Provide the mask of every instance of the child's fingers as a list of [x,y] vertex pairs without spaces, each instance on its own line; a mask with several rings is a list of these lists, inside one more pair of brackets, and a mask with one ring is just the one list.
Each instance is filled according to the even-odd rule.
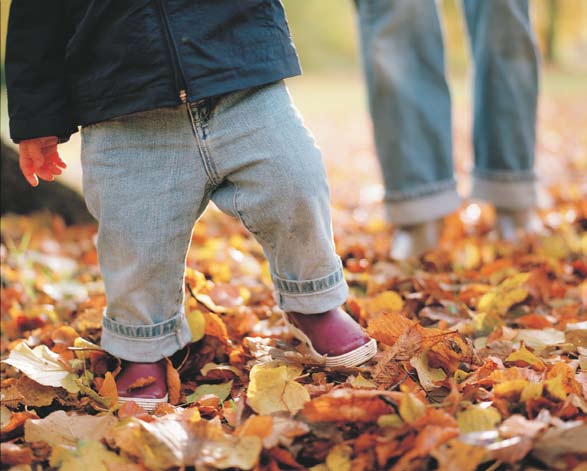
[[21,147],[19,162],[20,169],[28,183],[34,187],[38,185],[38,179],[35,174],[34,165],[28,154],[27,149]]

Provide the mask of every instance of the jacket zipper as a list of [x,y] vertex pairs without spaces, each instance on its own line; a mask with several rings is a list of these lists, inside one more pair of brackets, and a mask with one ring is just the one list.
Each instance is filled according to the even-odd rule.
[[158,0],[159,8],[163,27],[166,38],[166,41],[172,64],[174,79],[178,92],[178,96],[182,103],[187,103],[187,85],[176,44],[170,29],[167,12],[165,4],[165,0]]

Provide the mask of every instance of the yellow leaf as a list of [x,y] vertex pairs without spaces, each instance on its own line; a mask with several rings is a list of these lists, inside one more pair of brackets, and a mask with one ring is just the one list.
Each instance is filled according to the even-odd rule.
[[418,399],[415,395],[405,392],[400,404],[399,409],[399,413],[401,417],[404,421],[408,423],[412,423],[421,417],[426,414],[426,407],[424,403]]
[[400,416],[396,414],[386,414],[381,416],[377,420],[377,425],[381,427],[397,427],[402,426],[403,422]]
[[528,350],[527,350],[523,342],[520,348],[517,352],[513,352],[505,359],[505,363],[516,363],[520,362],[523,364],[518,366],[524,366],[528,365],[538,371],[543,371],[546,367],[543,361],[538,357]]
[[524,285],[530,277],[530,273],[519,273],[508,278],[490,291],[483,295],[478,302],[478,311],[501,316],[504,316],[512,306],[524,300],[528,295],[528,290]]
[[457,420],[461,433],[466,433],[477,432],[495,429],[501,420],[501,416],[497,409],[493,407],[488,407],[472,406],[457,415]]
[[376,389],[377,385],[364,377],[360,374],[359,374],[355,377],[356,376],[351,376],[349,380],[349,383],[355,388],[372,389]]
[[71,449],[58,446],[54,448],[51,456],[50,463],[51,467],[58,467],[60,471],[78,471],[82,469],[85,471],[107,471],[106,465],[115,464],[124,464],[130,462],[113,452],[106,449],[106,447],[97,441],[92,440],[90,441],[80,441],[76,448],[72,450]]
[[393,291],[386,291],[377,295],[369,300],[367,304],[367,309],[369,313],[384,312],[394,312],[401,311],[404,304],[402,299],[400,295]]
[[328,454],[325,461],[328,471],[351,471],[352,464],[351,459],[352,450],[350,446],[342,444],[338,444],[331,449]]
[[544,381],[545,387],[548,394],[552,397],[561,401],[566,399],[567,395],[561,376],[555,376],[554,378]]
[[287,411],[294,414],[303,408],[304,404],[310,400],[309,394],[305,388],[293,380],[301,374],[303,370],[299,367],[282,365],[283,366],[261,365],[256,365],[251,369],[250,376],[250,383],[247,392],[247,397],[248,403],[259,415],[269,415],[275,412],[283,411]]
[[188,324],[190,328],[192,336],[192,342],[196,342],[202,339],[205,335],[206,321],[202,312],[197,310],[186,313],[186,315]]
[[520,400],[521,402],[525,402],[531,399],[536,399],[542,396],[543,392],[543,383],[538,383],[528,382],[523,389],[521,393]]
[[410,364],[415,368],[418,374],[418,378],[423,389],[429,391],[438,387],[437,382],[442,381],[448,377],[442,369],[429,367],[426,351],[410,359]]
[[493,389],[494,394],[498,396],[509,396],[521,393],[528,383],[528,381],[523,379],[517,379],[503,382],[495,385]]

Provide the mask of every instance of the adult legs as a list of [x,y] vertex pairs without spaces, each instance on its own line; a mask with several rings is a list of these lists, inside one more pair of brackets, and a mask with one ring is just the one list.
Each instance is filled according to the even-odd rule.
[[438,220],[458,208],[459,202],[453,172],[452,156],[450,95],[445,76],[442,33],[435,0],[357,0],[364,69],[367,81],[369,100],[377,153],[385,183],[385,198],[390,219],[399,228],[391,254],[397,258],[405,258],[437,244],[440,227]]
[[536,116],[538,85],[538,57],[536,44],[530,23],[528,0],[462,0],[472,49],[475,70],[474,87],[474,140],[475,164],[472,196],[492,203],[498,211],[498,224],[503,236],[513,239],[516,229],[533,229],[532,210],[536,205],[534,162]]

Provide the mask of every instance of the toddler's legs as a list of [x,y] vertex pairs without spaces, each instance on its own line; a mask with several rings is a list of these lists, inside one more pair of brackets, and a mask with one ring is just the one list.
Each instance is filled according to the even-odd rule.
[[194,129],[201,151],[206,157],[209,176],[216,186],[211,198],[222,210],[239,218],[262,245],[269,262],[275,287],[275,298],[283,310],[312,314],[324,312],[342,305],[348,294],[340,260],[334,250],[330,213],[329,191],[320,152],[293,105],[283,81],[271,85],[234,93],[222,98],[210,114],[195,105],[192,109]]
[[100,266],[105,284],[108,306],[103,321],[102,346],[110,353],[123,359],[136,362],[154,362],[173,353],[190,341],[191,334],[183,313],[183,280],[186,254],[194,222],[206,206],[210,188],[192,134],[185,106],[137,113],[87,127],[82,130],[82,155],[84,192],[89,209],[99,221],[98,245]]

